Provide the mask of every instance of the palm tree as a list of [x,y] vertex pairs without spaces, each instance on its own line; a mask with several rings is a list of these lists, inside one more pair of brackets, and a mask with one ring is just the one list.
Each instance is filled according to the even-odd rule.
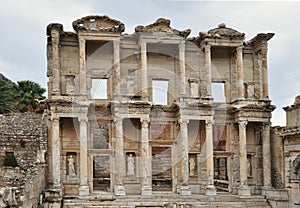
[[41,101],[42,101],[46,98],[43,94],[47,91],[39,85],[39,84],[29,80],[25,80],[27,81],[18,81],[16,87],[17,95],[16,110],[17,108],[20,112],[35,111],[40,110]]
[[3,80],[0,80],[0,114],[7,113],[8,113],[14,110],[13,109],[15,101],[15,91],[14,86],[13,84],[9,84]]

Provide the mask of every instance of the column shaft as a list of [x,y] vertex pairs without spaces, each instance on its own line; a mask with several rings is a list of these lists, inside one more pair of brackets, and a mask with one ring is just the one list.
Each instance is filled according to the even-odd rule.
[[243,72],[243,47],[241,46],[239,47],[237,47],[237,75],[238,79],[237,83],[238,87],[238,98],[244,98],[244,89]]
[[205,63],[206,79],[206,83],[207,93],[206,95],[207,97],[211,97],[212,93],[211,95],[211,47],[210,45],[206,45],[205,48]]
[[263,173],[264,179],[264,187],[271,187],[271,167],[270,142],[270,127],[269,123],[265,123],[264,125],[263,123],[263,169],[264,175]]
[[215,195],[216,193],[216,191],[214,185],[214,170],[213,151],[213,128],[212,130],[213,121],[211,120],[206,120],[206,139],[205,143],[206,153],[206,173],[207,177],[206,186],[206,194],[209,195]]
[[87,125],[88,119],[86,118],[81,118],[79,119],[80,129],[80,182],[79,195],[83,196],[84,195],[89,195],[88,178],[88,168],[87,145]]
[[149,119],[142,118],[141,121],[142,126],[141,133],[141,163],[142,191],[142,195],[150,195],[152,194],[151,181],[151,157],[150,153],[149,136],[149,127],[148,122],[149,124]]
[[267,43],[264,43],[266,44],[262,47],[261,51],[262,63],[262,88],[263,88],[262,90],[263,98],[268,98],[268,77],[267,60]]
[[86,95],[86,63],[85,44],[86,46],[85,41],[86,43],[85,39],[81,38],[79,38],[79,64],[80,72],[79,76],[80,84],[80,94],[82,95]]
[[120,40],[116,40],[113,42],[114,52],[114,70],[114,81],[113,85],[114,87],[114,95],[120,95]]
[[240,182],[239,195],[250,195],[250,190],[248,186],[248,176],[247,157],[247,152],[246,133],[246,129],[247,121],[239,121],[239,139],[240,157]]
[[52,121],[52,153],[51,151],[52,157],[52,174],[53,186],[56,187],[60,187],[61,179],[60,181],[61,176],[60,159],[61,144],[60,133],[59,134],[60,130],[59,118],[53,118]]
[[184,120],[180,119],[179,121],[180,125],[180,132],[181,150],[181,168],[182,182],[180,190],[180,194],[183,195],[191,195],[191,192],[189,186],[189,166],[188,159],[189,153],[188,155],[189,150],[188,139],[188,120]]
[[60,62],[59,51],[60,33],[56,30],[52,30],[51,32],[52,50],[52,66],[51,64],[52,70],[52,77],[53,75],[52,84],[52,92],[55,94],[59,94],[60,92]]
[[141,95],[143,100],[147,100],[148,98],[148,87],[147,70],[147,55],[146,42],[142,42],[140,43],[141,45]]
[[126,169],[125,162],[124,154],[123,139],[123,126],[122,119],[120,118],[116,118],[115,121],[115,135],[116,139],[115,148],[115,162],[116,180],[115,186],[114,190],[116,195],[125,195],[124,180],[125,173]]
[[179,44],[179,60],[180,76],[180,95],[185,95],[186,93],[186,78],[185,73],[186,75],[185,70],[185,43],[183,42]]

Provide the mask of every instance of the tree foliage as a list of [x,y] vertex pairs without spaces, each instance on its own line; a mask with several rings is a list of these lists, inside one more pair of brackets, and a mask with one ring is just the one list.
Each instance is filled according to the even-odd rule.
[[41,103],[45,98],[45,96],[43,95],[46,91],[46,89],[41,87],[39,84],[29,80],[25,80],[27,81],[18,81],[16,87],[15,85],[16,95],[16,102],[15,109],[21,112],[36,111],[40,110],[41,108]]
[[8,113],[14,110],[14,106],[16,97],[16,93],[15,88],[13,84],[9,84],[3,80],[0,80],[0,114]]

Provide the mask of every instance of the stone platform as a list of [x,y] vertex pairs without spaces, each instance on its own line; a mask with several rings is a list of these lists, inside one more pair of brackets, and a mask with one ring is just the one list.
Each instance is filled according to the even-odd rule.
[[240,197],[236,195],[224,194],[219,194],[214,197],[210,197],[203,195],[181,196],[174,194],[168,193],[159,194],[150,196],[135,196],[117,197],[110,195],[95,195],[83,198],[74,197],[70,196],[66,196],[63,203],[65,208],[106,208],[110,207],[115,208],[149,208],[147,207],[156,208],[219,208],[217,207],[236,208],[244,207],[251,208],[271,208],[271,207],[267,200],[262,196],[258,196],[256,195],[248,197]]

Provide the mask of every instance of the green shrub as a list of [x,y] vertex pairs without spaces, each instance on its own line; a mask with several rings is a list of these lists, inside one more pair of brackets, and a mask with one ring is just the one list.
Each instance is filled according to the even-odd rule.
[[14,153],[9,153],[11,152],[7,153],[6,153],[3,164],[3,166],[12,167],[17,167],[18,165],[18,163],[14,155]]

